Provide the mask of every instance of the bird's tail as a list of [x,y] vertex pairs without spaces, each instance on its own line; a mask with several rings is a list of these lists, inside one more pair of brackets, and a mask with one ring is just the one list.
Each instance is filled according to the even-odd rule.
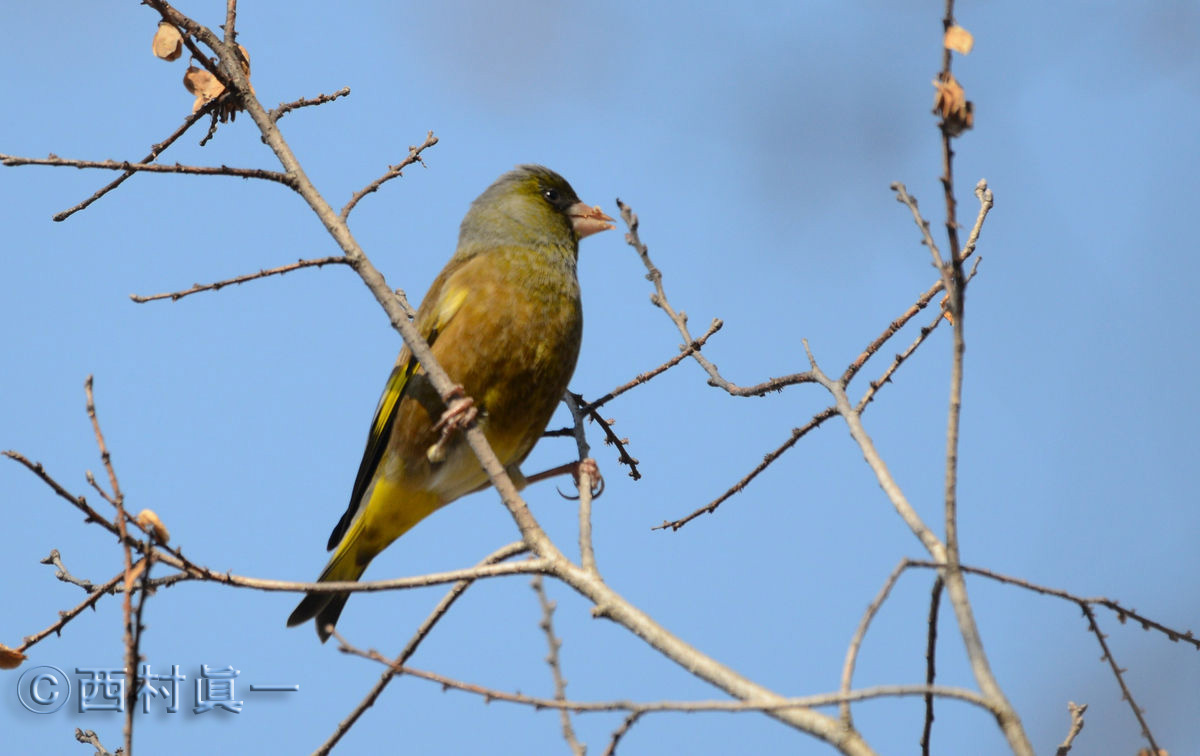
[[[317,633],[323,643],[330,637],[330,626],[335,625],[349,597],[350,593],[309,592],[287,619],[287,626],[292,627],[315,618]],[[354,525],[342,540],[328,563],[318,578],[316,582],[357,581],[365,570],[369,559],[361,560],[362,550],[355,547],[362,529],[361,521]]]

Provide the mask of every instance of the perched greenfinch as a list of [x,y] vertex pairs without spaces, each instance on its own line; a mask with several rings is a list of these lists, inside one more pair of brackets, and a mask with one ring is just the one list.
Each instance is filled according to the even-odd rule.
[[[582,306],[576,270],[579,240],[612,227],[610,216],[581,202],[567,180],[543,166],[523,165],[501,176],[472,203],[461,225],[456,252],[431,285],[413,321],[428,342],[437,361],[472,401],[477,424],[519,488],[525,481],[518,468],[543,433],[573,374],[582,337]],[[326,546],[333,554],[317,581],[357,581],[376,554],[437,509],[488,484],[488,477],[457,427],[446,433],[448,409],[407,347],[402,349],[376,410],[347,510],[335,527]],[[286,621],[290,627],[315,618],[318,636],[325,642],[342,611],[349,593],[308,593]]]

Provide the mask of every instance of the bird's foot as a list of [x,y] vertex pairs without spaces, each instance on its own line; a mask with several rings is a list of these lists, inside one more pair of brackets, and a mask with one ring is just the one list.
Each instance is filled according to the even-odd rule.
[[[594,459],[590,457],[580,461],[568,463],[525,477],[525,483],[530,484],[568,473],[571,475],[578,488],[582,480],[582,476],[586,473],[590,486],[591,498],[598,498],[604,490],[604,480]],[[578,499],[579,497],[565,494],[559,489],[559,494],[568,499]]]
[[433,431],[440,433],[439,440],[428,448],[426,454],[430,462],[436,464],[445,460],[450,439],[455,432],[463,430],[473,422],[479,413],[472,398],[466,395],[462,386],[455,386],[450,393],[451,398],[441,417],[433,427]]
[[604,480],[599,470],[598,464],[593,458],[588,457],[576,464],[571,474],[577,488],[581,487],[584,476],[588,480],[592,497],[597,498],[601,495],[604,489]]

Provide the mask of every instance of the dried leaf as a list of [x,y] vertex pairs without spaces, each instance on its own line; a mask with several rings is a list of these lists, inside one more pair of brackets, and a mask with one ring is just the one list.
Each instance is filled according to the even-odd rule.
[[250,74],[250,57],[245,47],[238,43],[237,47],[241,54],[241,61],[244,73],[248,78]]
[[952,325],[954,324],[954,319],[949,309],[949,297],[947,293],[943,297],[940,303],[942,310],[942,315],[946,320],[946,321]]
[[221,95],[224,91],[224,85],[214,76],[206,70],[189,66],[184,77],[184,84],[188,91],[196,96],[192,112],[198,111],[205,103]]
[[933,83],[936,90],[933,112],[942,119],[942,125],[952,137],[956,136],[973,127],[973,103],[966,100],[963,88],[951,74],[941,72]]
[[16,669],[27,658],[25,654],[1,644],[0,645],[0,669]]
[[162,521],[153,510],[148,509],[144,509],[134,518],[138,525],[148,532],[153,533],[154,537],[161,543],[166,544],[169,540],[169,533]]
[[946,30],[944,38],[944,45],[946,48],[964,55],[969,54],[973,47],[973,37],[969,31],[962,27],[955,25]]
[[165,22],[160,22],[152,41],[152,50],[154,55],[168,61],[173,61],[179,58],[182,52],[182,36],[177,28],[172,24]]

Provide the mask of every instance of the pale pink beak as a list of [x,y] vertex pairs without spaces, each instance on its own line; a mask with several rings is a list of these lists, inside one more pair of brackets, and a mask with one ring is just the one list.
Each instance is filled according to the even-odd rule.
[[567,208],[567,213],[577,237],[581,239],[598,232],[615,228],[613,224],[614,219],[605,214],[598,206],[588,206],[581,201]]

